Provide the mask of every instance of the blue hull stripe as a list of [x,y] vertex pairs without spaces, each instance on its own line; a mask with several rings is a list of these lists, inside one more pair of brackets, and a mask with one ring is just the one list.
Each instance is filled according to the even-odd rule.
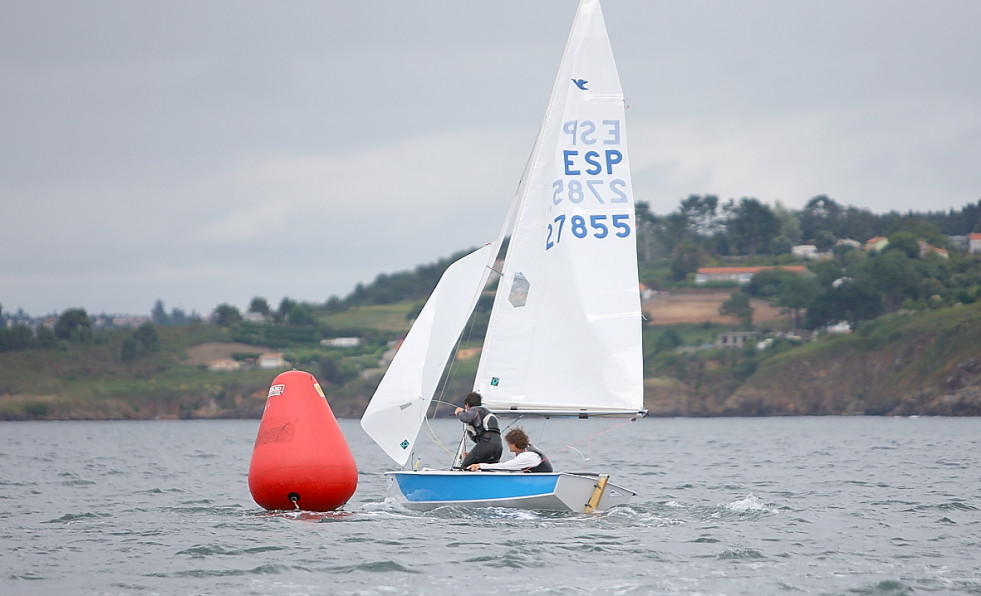
[[559,475],[547,474],[502,474],[488,473],[431,475],[407,473],[394,474],[402,493],[409,502],[477,501],[526,497],[553,494]]

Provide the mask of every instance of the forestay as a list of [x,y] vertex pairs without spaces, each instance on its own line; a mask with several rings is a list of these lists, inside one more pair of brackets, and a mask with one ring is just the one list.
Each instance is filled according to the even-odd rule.
[[641,318],[636,256],[636,224],[628,158],[623,95],[598,0],[583,0],[570,35],[542,127],[519,191],[514,224],[475,383],[490,408],[499,412],[510,410],[588,415],[636,413],[643,408]]

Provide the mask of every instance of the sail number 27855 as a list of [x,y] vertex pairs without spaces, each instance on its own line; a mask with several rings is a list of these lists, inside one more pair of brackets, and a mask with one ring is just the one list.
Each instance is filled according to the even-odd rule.
[[571,233],[573,237],[582,239],[591,236],[597,238],[606,238],[612,236],[622,238],[627,238],[631,234],[630,214],[599,214],[591,215],[587,218],[581,215],[574,215],[568,218],[564,213],[555,218],[547,227],[546,250],[550,249],[561,242],[564,237]]

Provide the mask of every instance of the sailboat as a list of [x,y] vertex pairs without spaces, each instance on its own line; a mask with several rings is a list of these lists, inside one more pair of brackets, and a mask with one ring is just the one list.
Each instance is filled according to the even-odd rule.
[[[643,417],[642,327],[636,254],[636,224],[627,150],[624,100],[599,0],[581,0],[539,134],[498,238],[454,262],[443,275],[410,330],[362,416],[361,426],[386,454],[405,469],[443,372],[492,272],[505,237],[509,241],[480,358],[474,389],[483,395],[483,404],[500,416]],[[609,481],[609,475],[590,472],[516,473],[402,469],[391,473],[393,493],[411,509],[425,510],[447,505],[589,512],[627,503],[636,493]]]

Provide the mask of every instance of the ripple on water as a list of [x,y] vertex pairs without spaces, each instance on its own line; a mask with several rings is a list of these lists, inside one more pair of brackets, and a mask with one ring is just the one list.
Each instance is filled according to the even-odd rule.
[[963,502],[957,501],[952,502],[931,504],[923,504],[913,507],[912,510],[917,511],[928,511],[932,510],[947,511],[967,511],[974,512],[979,511],[978,507],[973,506]]
[[889,579],[870,584],[863,585],[849,590],[850,593],[859,594],[878,595],[899,596],[916,593],[912,587],[898,580]]
[[238,548],[226,545],[218,544],[210,545],[196,545],[186,549],[177,552],[176,555],[189,555],[195,558],[202,558],[213,555],[230,556],[247,555],[275,551],[286,550],[285,547],[269,545],[249,548]]
[[198,578],[221,577],[252,575],[284,574],[291,571],[294,567],[278,564],[265,564],[247,569],[197,569],[183,570],[170,573],[165,573],[159,572],[146,574],[146,577],[170,578],[177,577],[193,577]]
[[352,565],[338,566],[324,568],[323,570],[335,573],[353,573],[362,571],[373,573],[389,573],[393,572],[402,573],[421,574],[422,572],[404,566],[395,561],[389,560],[378,560],[374,561],[367,561]]
[[105,518],[110,517],[110,514],[85,512],[86,513],[65,514],[59,518],[48,520],[40,523],[51,524],[56,524],[61,523],[66,524],[85,520]]
[[717,555],[717,559],[728,560],[758,560],[766,558],[761,552],[755,549],[746,548],[744,549],[728,549]]

